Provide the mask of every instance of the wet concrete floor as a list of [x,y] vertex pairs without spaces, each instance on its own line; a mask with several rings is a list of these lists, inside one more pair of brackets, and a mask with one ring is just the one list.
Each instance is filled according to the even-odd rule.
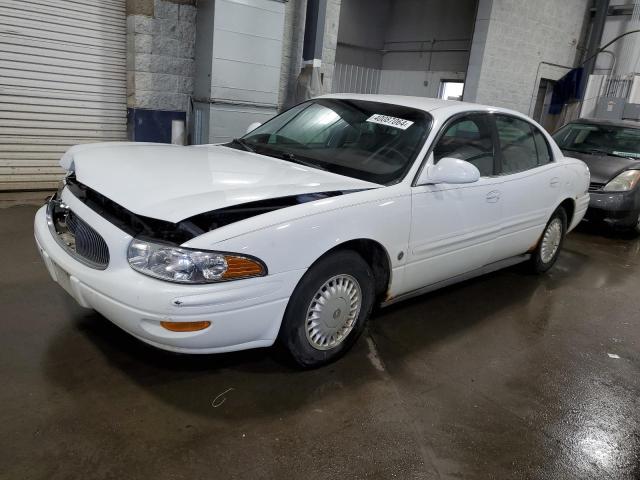
[[436,292],[380,311],[352,352],[328,368],[304,372],[293,369],[270,349],[211,356],[182,356],[161,352],[136,341],[97,314],[81,308],[50,280],[32,241],[33,207],[0,208],[0,427],[0,479],[232,479],[236,478],[561,479],[639,479],[640,471],[640,241],[596,231],[573,232],[556,267],[544,277],[531,276],[516,267]]

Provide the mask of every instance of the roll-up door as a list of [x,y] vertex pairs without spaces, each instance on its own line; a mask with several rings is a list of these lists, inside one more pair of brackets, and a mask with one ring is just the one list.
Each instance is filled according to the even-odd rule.
[[125,0],[0,0],[0,191],[47,189],[55,188],[62,174],[58,161],[62,153],[73,144],[103,141],[118,141],[126,139],[126,27]]

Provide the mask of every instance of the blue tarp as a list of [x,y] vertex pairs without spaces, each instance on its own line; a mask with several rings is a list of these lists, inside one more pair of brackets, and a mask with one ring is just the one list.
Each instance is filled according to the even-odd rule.
[[563,77],[555,83],[553,90],[552,97],[549,109],[549,114],[559,114],[565,104],[582,98],[582,83],[584,75],[584,69],[580,67],[571,70]]

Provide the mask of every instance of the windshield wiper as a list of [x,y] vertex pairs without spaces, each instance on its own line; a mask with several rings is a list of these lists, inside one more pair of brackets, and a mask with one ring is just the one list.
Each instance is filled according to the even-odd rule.
[[594,148],[596,149],[589,149],[589,153],[596,154],[601,154],[622,158],[632,159],[632,157],[625,155],[619,154],[614,152],[610,152],[606,150],[602,149],[600,149]]
[[281,158],[288,161],[310,167],[315,168],[326,171],[327,169],[323,167],[318,164],[298,157],[294,153],[285,152],[280,155],[280,159]]
[[576,149],[564,147],[559,147],[563,150],[575,152],[595,155],[600,154],[622,158],[633,159],[633,157],[612,152],[602,149],[593,148],[586,150]]
[[611,156],[622,158],[633,159],[633,157],[626,155],[599,149],[592,149],[591,148],[590,153],[599,153]]
[[254,148],[245,140],[241,138],[235,138],[230,142],[233,144],[239,145],[244,148],[244,150],[254,153],[256,152]]

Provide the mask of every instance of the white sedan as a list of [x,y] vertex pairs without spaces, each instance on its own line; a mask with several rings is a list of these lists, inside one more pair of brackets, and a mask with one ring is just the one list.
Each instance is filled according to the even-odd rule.
[[312,367],[334,360],[354,344],[376,304],[384,305],[526,260],[535,272],[546,272],[556,260],[566,233],[579,224],[589,204],[589,171],[582,161],[564,157],[552,138],[534,122],[519,113],[497,108],[435,99],[371,95],[329,95],[300,104],[228,144],[182,147],[159,144],[116,143],[75,146],[60,161],[68,173],[60,190],[35,216],[35,238],[50,275],[82,306],[92,308],[134,336],[156,347],[182,353],[213,353],[269,346],[278,340],[301,366]]

